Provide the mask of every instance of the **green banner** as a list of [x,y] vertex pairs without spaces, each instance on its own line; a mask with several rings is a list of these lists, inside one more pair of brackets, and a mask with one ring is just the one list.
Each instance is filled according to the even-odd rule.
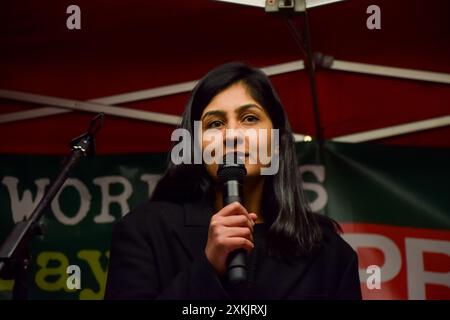
[[[357,251],[360,259],[360,278],[364,298],[371,299],[385,298],[402,299],[450,299],[450,187],[450,149],[390,147],[371,144],[347,144],[327,142],[321,147],[312,142],[298,144],[297,149],[306,192],[313,210],[332,217],[341,223],[345,232],[343,236]],[[102,299],[105,287],[111,230],[112,225],[132,208],[147,199],[164,169],[167,154],[133,154],[104,156],[84,160],[74,171],[47,211],[45,217],[46,233],[32,241],[32,257],[29,281],[30,299]],[[24,155],[0,155],[0,242],[4,239],[15,223],[22,220],[29,215],[61,168],[63,157]],[[11,298],[13,281],[0,279],[0,299]],[[71,273],[70,265],[80,269],[80,288],[71,289],[68,284]],[[377,273],[370,273],[369,266],[379,266],[380,289],[369,285]]]

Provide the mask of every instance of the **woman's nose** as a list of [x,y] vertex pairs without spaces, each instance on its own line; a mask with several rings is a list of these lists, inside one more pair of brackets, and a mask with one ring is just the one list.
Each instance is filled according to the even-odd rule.
[[230,147],[234,149],[244,144],[244,134],[243,130],[238,127],[234,127],[230,126],[226,128],[223,140],[224,146],[226,146]]

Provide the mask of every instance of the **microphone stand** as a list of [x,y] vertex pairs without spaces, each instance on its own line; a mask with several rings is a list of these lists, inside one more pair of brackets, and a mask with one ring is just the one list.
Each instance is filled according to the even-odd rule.
[[0,277],[7,279],[14,279],[13,296],[13,300],[26,300],[28,295],[28,275],[30,263],[30,255],[29,248],[31,240],[37,235],[42,235],[44,232],[41,220],[45,210],[54,198],[67,178],[71,171],[82,158],[95,155],[95,135],[101,128],[103,124],[104,114],[100,113],[91,120],[89,127],[88,132],[72,140],[70,144],[71,152],[66,161],[63,168],[28,219],[17,223],[2,244],[0,248]]

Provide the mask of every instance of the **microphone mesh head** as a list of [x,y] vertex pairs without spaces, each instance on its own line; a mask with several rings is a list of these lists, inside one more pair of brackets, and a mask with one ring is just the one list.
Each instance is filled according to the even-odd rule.
[[236,159],[237,164],[232,160],[233,158],[226,155],[224,156],[223,163],[218,166],[217,176],[221,182],[229,181],[234,180],[242,181],[247,173],[245,166],[242,162],[238,160],[239,155],[236,152],[234,159]]

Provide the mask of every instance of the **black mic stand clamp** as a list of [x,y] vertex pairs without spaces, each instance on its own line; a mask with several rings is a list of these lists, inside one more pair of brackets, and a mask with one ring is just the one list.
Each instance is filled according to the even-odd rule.
[[72,150],[65,163],[63,168],[57,177],[27,220],[16,223],[14,227],[2,244],[0,248],[0,277],[6,279],[14,279],[13,296],[13,300],[26,300],[28,296],[28,275],[30,260],[29,244],[36,235],[42,235],[44,232],[43,224],[41,220],[45,210],[54,198],[66,180],[70,172],[81,159],[87,156],[93,156],[95,153],[95,134],[99,131],[103,124],[104,113],[100,113],[91,120],[88,132],[72,140],[70,146]]
[[306,1],[304,0],[266,0],[265,7],[265,11],[269,13],[277,13],[290,14],[300,12],[305,12],[306,10]]

